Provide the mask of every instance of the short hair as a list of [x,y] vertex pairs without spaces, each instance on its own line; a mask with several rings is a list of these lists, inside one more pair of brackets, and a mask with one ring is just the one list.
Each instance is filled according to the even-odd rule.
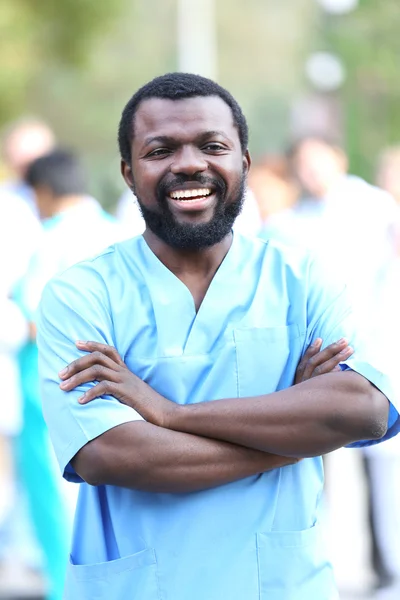
[[200,96],[205,97],[218,96],[230,107],[235,125],[238,131],[241,147],[243,152],[247,151],[248,141],[248,127],[245,117],[239,104],[227,90],[215,82],[199,75],[188,73],[173,72],[157,77],[140,88],[130,99],[123,110],[118,130],[118,141],[121,158],[127,163],[131,164],[131,146],[134,135],[134,125],[135,117],[139,104],[147,99],[156,98],[172,100],[180,100]]
[[74,195],[85,194],[87,190],[86,174],[80,160],[74,152],[66,149],[57,149],[35,160],[29,165],[25,177],[25,182],[30,186],[34,188],[42,185],[50,188],[55,197],[59,197],[67,195]]

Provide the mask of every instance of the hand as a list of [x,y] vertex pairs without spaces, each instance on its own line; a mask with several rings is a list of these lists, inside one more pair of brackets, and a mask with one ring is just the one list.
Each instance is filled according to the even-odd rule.
[[58,374],[62,382],[59,387],[64,391],[70,391],[85,383],[99,382],[88,390],[77,400],[81,404],[85,404],[104,395],[110,395],[134,409],[148,422],[166,428],[175,411],[179,409],[179,405],[164,398],[129,370],[114,347],[90,341],[77,341],[76,345],[78,349],[89,353],[74,361]]
[[337,342],[331,344],[321,351],[323,339],[317,338],[308,348],[299,363],[296,371],[294,385],[308,380],[316,376],[337,371],[341,371],[339,363],[348,359],[355,351],[348,345],[347,340],[343,338]]

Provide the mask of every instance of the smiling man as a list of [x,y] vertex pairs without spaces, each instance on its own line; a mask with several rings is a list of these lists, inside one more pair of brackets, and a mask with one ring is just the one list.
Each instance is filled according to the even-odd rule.
[[147,226],[144,234],[112,247],[94,259],[76,265],[50,282],[43,295],[38,335],[45,415],[64,477],[81,484],[65,598],[76,600],[222,600],[333,600],[337,597],[331,569],[320,537],[319,508],[323,479],[321,455],[342,446],[375,443],[398,433],[399,417],[387,378],[370,359],[368,348],[360,341],[344,291],[309,256],[274,244],[232,234],[232,225],[240,211],[250,162],[246,121],[236,100],[216,83],[195,75],[174,73],[157,78],[140,89],[124,107],[118,134],[123,177],[138,199]]

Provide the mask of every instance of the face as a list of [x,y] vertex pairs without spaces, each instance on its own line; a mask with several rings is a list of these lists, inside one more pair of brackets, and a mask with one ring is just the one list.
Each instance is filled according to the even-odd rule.
[[295,175],[304,191],[318,198],[321,198],[326,195],[331,187],[341,175],[345,173],[346,169],[346,161],[344,156],[339,149],[332,148],[328,145],[316,140],[310,140],[302,143],[296,154],[293,163]]
[[7,161],[11,170],[18,176],[22,178],[26,171],[28,165],[36,159],[50,152],[54,147],[55,140],[51,131],[44,126],[38,124],[30,126],[28,125],[14,131],[11,135],[6,144],[5,152]]
[[168,245],[183,249],[198,249],[214,245],[228,235],[235,219],[241,210],[247,173],[250,163],[249,154],[242,152],[238,133],[229,107],[220,97],[197,97],[174,101],[155,98],[144,101],[139,106],[135,116],[132,150],[132,165],[122,164],[123,176],[136,195],[148,228]]
[[38,210],[40,218],[42,220],[50,218],[54,214],[55,208],[55,203],[53,195],[50,189],[46,186],[39,185],[33,189],[35,200],[36,206]]

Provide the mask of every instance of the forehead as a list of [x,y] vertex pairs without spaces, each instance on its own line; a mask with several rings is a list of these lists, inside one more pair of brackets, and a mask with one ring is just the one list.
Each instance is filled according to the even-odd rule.
[[298,157],[303,158],[310,158],[333,157],[337,155],[337,151],[332,147],[318,140],[310,140],[303,143],[300,147],[297,153]]
[[134,142],[143,143],[147,137],[163,136],[185,138],[200,134],[207,131],[219,131],[227,137],[234,140],[239,140],[238,132],[234,122],[232,112],[229,106],[219,96],[208,96],[206,97],[197,97],[175,100],[152,98],[141,102],[135,114],[134,127]]

